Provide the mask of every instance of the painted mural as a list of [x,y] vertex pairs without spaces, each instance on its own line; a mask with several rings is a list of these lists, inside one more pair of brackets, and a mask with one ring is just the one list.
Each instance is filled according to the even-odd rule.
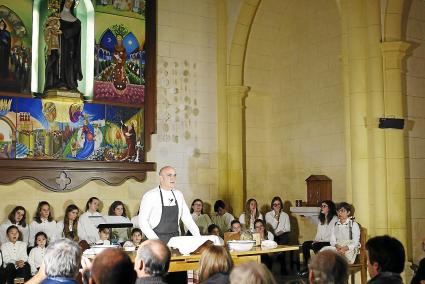
[[140,105],[144,103],[145,89],[145,80],[144,76],[145,62],[145,51],[144,47],[145,37],[145,23],[144,12],[145,6],[144,1],[128,0],[97,0],[95,7],[96,12],[95,19],[96,24],[95,29],[95,41],[94,100],[98,101],[115,102],[134,105]]
[[144,152],[143,127],[143,110],[136,108],[130,108],[78,102],[67,100],[38,99],[9,97],[0,97],[0,159],[73,160],[113,161],[143,163]]
[[[31,20],[31,9],[27,10],[23,8],[15,10],[5,5],[0,5],[0,90],[5,92],[26,93],[30,93],[31,77],[31,28],[28,24]],[[20,0],[24,6],[31,6],[30,0]],[[22,20],[29,18],[29,21]]]

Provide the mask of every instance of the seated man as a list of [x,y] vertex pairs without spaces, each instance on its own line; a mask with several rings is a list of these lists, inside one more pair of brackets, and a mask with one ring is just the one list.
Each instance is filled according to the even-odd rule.
[[137,275],[137,279],[136,284],[151,283],[159,283],[157,284],[165,283],[164,278],[168,271],[170,262],[171,255],[170,251],[166,245],[162,241],[158,240],[147,240],[141,244],[137,252],[134,267]]
[[371,278],[367,283],[380,284],[378,283],[394,284],[403,283],[400,273],[404,270],[405,256],[404,248],[400,241],[392,237],[387,235],[383,236],[379,236],[372,238],[367,241],[365,246],[367,251],[368,265],[368,271]]
[[312,257],[309,266],[309,283],[311,284],[316,283],[320,284],[321,283],[326,284],[324,283],[340,284],[347,283],[348,279],[348,264],[346,259],[341,255],[333,251],[329,250],[325,250],[320,252]]

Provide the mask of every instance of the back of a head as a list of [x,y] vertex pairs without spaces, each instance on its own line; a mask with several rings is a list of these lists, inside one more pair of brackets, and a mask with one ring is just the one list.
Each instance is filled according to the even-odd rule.
[[274,278],[272,274],[264,264],[260,263],[253,262],[249,262],[235,267],[232,271],[230,275],[230,284],[242,284],[240,283],[249,284],[276,284],[276,280]]
[[168,272],[171,257],[171,253],[169,249],[162,241],[158,240],[147,240],[140,246],[137,252],[136,261],[138,263],[143,260],[144,272],[147,274],[153,276],[165,276]]
[[82,252],[78,244],[68,239],[61,239],[50,243],[46,250],[46,253],[44,257],[45,271],[47,276],[51,277],[75,278],[79,272],[79,268],[81,260]]
[[224,246],[218,246],[212,245],[206,248],[200,259],[199,268],[199,277],[200,282],[204,281],[214,274],[218,273],[222,273],[229,274],[233,266],[233,262],[231,256]]
[[325,284],[343,284],[347,283],[348,279],[348,264],[346,259],[342,256],[333,251],[329,250],[325,250],[313,256],[309,264],[309,268],[312,273],[310,276],[310,283]]
[[401,242],[395,238],[391,237],[387,235],[370,238],[367,242],[365,246],[368,253],[368,259],[371,264],[378,263],[379,269],[378,267],[379,272],[387,272],[400,273],[404,270],[405,256],[405,251],[403,246]]
[[133,265],[129,256],[120,250],[111,248],[105,250],[98,255],[96,257],[93,262],[91,273],[92,281],[96,284],[113,284],[130,283],[134,283],[136,278],[136,274],[134,270]]

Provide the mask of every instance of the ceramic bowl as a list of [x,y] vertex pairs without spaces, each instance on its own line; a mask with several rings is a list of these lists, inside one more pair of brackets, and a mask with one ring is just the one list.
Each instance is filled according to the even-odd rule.
[[234,251],[248,251],[252,249],[255,244],[255,241],[253,240],[231,240],[233,241],[228,241],[227,243],[229,250]]

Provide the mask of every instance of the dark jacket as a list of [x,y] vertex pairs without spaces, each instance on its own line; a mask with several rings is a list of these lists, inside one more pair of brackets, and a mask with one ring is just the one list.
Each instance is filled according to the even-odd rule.
[[229,282],[229,274],[221,273],[216,273],[212,275],[209,278],[202,282],[200,283],[203,284],[228,284]]
[[69,278],[61,278],[63,277],[51,278],[50,277],[45,279],[40,283],[43,284],[77,284],[76,280]]
[[137,284],[167,284],[162,277],[158,276],[151,276],[147,277],[137,278],[136,283]]
[[401,274],[390,272],[382,272],[380,273],[368,281],[368,284],[403,284],[403,281],[400,275]]

